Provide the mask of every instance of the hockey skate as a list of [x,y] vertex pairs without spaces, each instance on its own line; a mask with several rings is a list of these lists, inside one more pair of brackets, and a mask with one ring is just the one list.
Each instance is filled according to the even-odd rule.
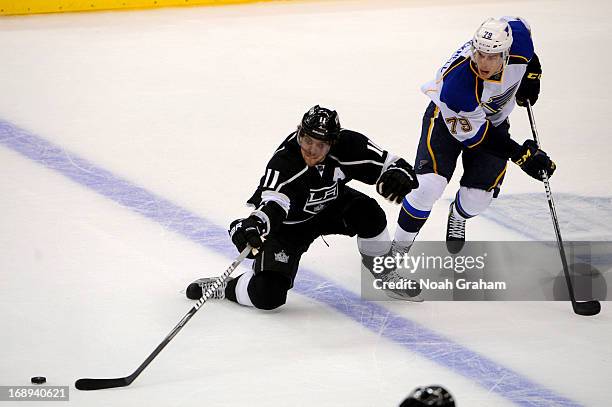
[[457,215],[454,208],[455,202],[452,202],[449,209],[448,221],[447,223],[446,240],[447,250],[453,254],[459,253],[463,248],[465,244],[465,226],[466,220]]
[[393,240],[391,248],[391,252],[390,252],[393,257],[395,257],[398,255],[403,257],[403,256],[408,254],[414,241],[406,242],[402,242],[395,240]]
[[[186,290],[186,295],[188,299],[194,300],[198,300],[202,298],[204,293],[210,288],[211,288],[217,279],[216,277],[210,277],[208,278],[201,278],[195,281],[188,286]],[[215,290],[210,298],[213,299],[225,299],[225,289],[227,285],[228,281],[232,280],[231,277],[226,280]]]
[[[378,273],[374,271],[373,262],[374,257],[362,255],[362,266],[366,269],[373,275],[375,279],[380,279],[382,283],[390,283],[399,284],[404,282],[412,281],[403,277],[397,272],[395,268]],[[415,302],[423,302],[423,299],[420,295],[421,289],[419,288],[414,289],[404,288],[406,289],[398,288],[388,288],[383,291],[388,297],[399,300]]]

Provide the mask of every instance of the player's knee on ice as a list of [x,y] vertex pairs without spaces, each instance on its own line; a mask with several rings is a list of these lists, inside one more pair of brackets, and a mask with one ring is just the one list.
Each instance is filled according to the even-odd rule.
[[248,286],[248,293],[254,307],[265,310],[272,310],[278,308],[286,303],[287,293],[290,288],[290,281],[286,276],[280,273],[271,271],[262,271],[255,274],[251,279]]
[[380,235],[385,229],[387,225],[386,216],[384,211],[375,199],[365,196],[360,196],[349,203],[344,210],[342,214],[343,219],[349,229],[362,238],[371,238]]

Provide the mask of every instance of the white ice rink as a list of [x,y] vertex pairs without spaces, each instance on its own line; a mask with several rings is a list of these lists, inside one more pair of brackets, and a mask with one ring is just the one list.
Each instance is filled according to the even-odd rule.
[[[368,1],[269,2],[242,6],[8,17],[0,20],[0,385],[28,385],[31,376],[44,375],[49,385],[70,385],[70,406],[396,406],[417,385],[440,383],[452,391],[460,406],[612,406],[612,316],[607,302],[598,317],[578,317],[566,302],[427,302],[420,304],[360,300],[359,256],[353,238],[329,237],[330,249],[319,238],[302,260],[298,280],[284,308],[266,313],[227,302],[208,302],[130,387],[84,393],[73,388],[76,378],[126,376],[136,368],[193,305],[182,292],[194,278],[221,274],[236,254],[224,230],[231,220],[249,213],[243,204],[253,191],[272,152],[312,104],[337,108],[343,126],[365,133],[381,145],[413,161],[427,100],[418,89],[487,16],[518,15],[528,18],[543,68],[542,93],[534,109],[543,146],[559,166],[551,181],[565,239],[611,240],[612,195],[610,134],[612,7],[608,1]],[[511,164],[500,196],[485,215],[468,223],[469,240],[554,240],[543,187]],[[419,237],[423,240],[443,240],[448,202],[459,184],[452,182]],[[522,141],[530,136],[526,112],[518,107],[511,117],[513,138]],[[393,232],[398,208],[380,198]],[[375,195],[373,187],[354,186]]]

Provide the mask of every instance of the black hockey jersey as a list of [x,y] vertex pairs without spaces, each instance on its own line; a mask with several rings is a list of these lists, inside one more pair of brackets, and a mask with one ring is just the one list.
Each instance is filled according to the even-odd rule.
[[315,216],[343,193],[345,184],[354,179],[371,185],[375,184],[383,171],[391,164],[399,158],[380,148],[365,136],[357,132],[342,129],[338,140],[331,148],[325,159],[314,167],[308,167],[303,159],[296,132],[292,133],[278,148],[267,165],[265,173],[261,178],[259,186],[247,203],[257,207],[271,201],[281,206],[287,215],[283,223],[288,224],[301,223]]

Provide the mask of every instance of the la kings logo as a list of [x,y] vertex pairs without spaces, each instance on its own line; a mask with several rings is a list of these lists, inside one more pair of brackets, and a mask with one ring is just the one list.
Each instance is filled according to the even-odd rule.
[[338,183],[334,181],[334,184],[328,187],[317,189],[310,189],[309,198],[304,207],[303,211],[314,215],[324,209],[327,203],[334,200],[338,197]]

